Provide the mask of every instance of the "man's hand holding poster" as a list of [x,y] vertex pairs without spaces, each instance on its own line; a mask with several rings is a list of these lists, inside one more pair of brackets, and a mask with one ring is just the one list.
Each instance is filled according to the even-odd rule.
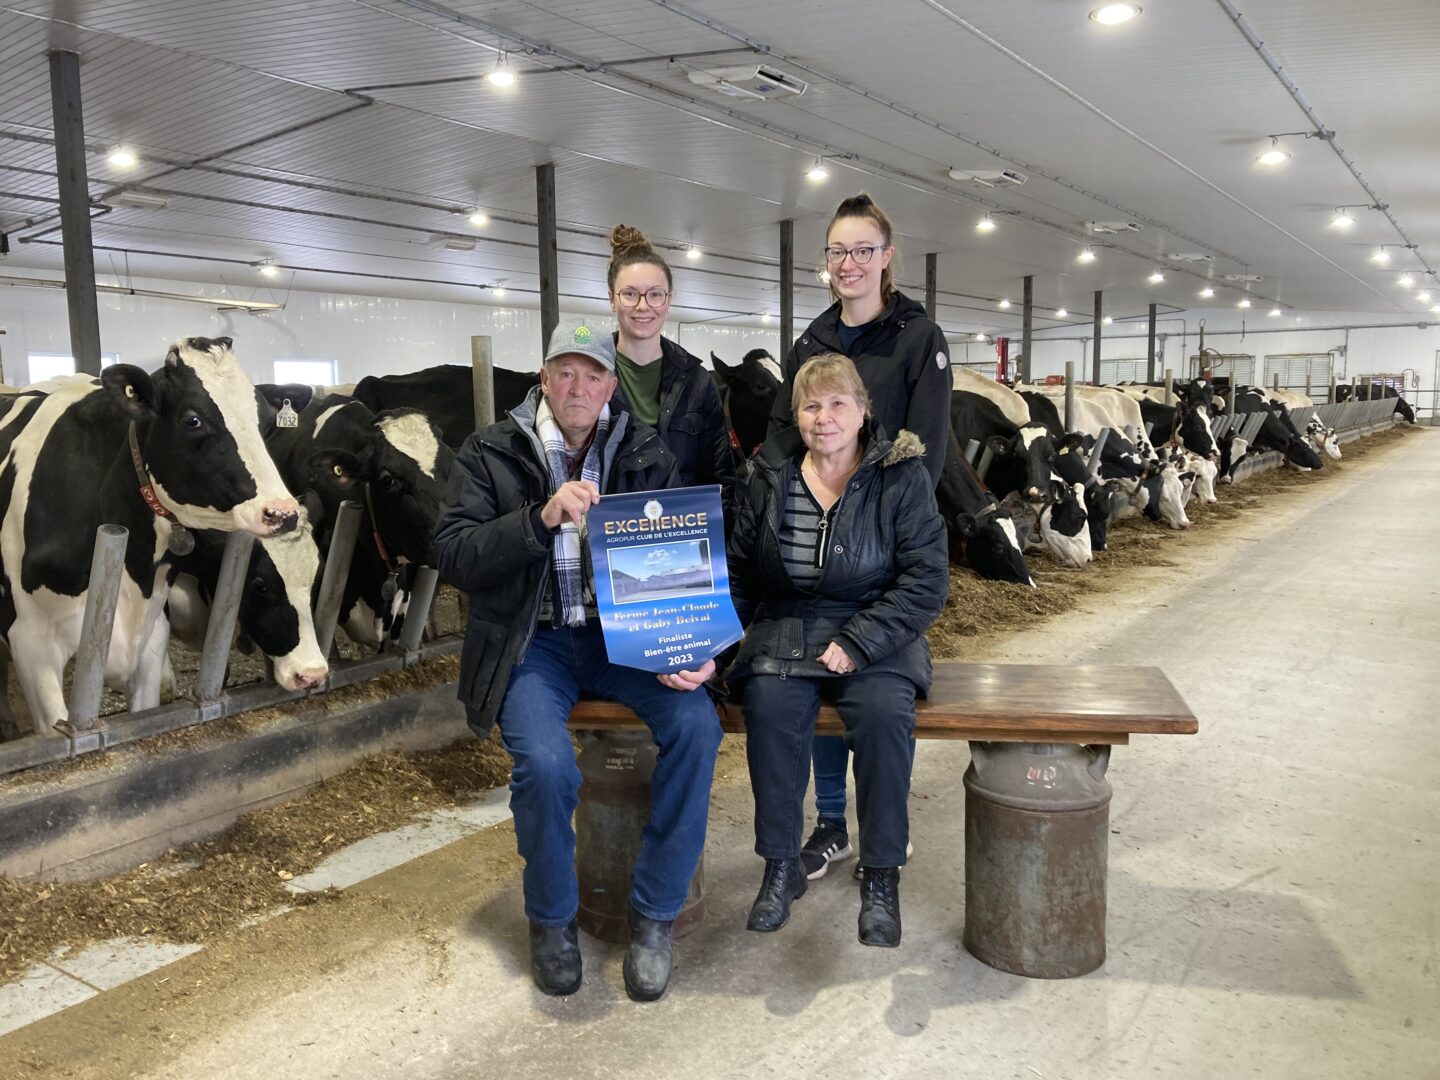
[[598,605],[609,661],[656,673],[697,669],[743,636],[730,596],[720,489],[717,485],[605,496],[589,511],[587,526]]

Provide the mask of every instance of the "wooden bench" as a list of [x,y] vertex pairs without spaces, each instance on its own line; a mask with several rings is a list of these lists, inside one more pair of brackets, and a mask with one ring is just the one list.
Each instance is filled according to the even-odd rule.
[[[1004,970],[1035,977],[1069,977],[1093,970],[1104,961],[1105,884],[1110,786],[1105,775],[1111,745],[1127,745],[1132,734],[1195,734],[1199,723],[1161,670],[1153,667],[936,663],[930,697],[916,703],[916,738],[970,740],[973,758],[966,774],[966,947],[982,961]],[[583,700],[568,720],[572,730],[614,736],[593,741],[577,819],[583,926],[586,922],[586,876],[606,881],[594,889],[612,894],[628,880],[628,869],[648,805],[649,760],[644,761],[644,724],[625,707],[608,701]],[[628,791],[633,820],[621,830],[629,837],[618,845],[601,838],[615,821],[613,792],[605,794],[600,769]],[[844,728],[833,706],[825,705],[817,720],[816,734],[842,734]],[[724,730],[743,734],[742,711],[733,703],[720,711]],[[587,815],[587,788],[591,801],[605,801],[604,825]],[[696,909],[686,922],[703,917],[703,885],[691,890]],[[593,918],[586,930],[608,930]]]

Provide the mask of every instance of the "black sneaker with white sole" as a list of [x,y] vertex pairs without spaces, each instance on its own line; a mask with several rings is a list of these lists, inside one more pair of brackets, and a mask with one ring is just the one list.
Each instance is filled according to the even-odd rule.
[[820,820],[799,854],[807,880],[817,880],[825,875],[830,864],[850,858],[855,853],[848,837],[847,826],[842,822]]

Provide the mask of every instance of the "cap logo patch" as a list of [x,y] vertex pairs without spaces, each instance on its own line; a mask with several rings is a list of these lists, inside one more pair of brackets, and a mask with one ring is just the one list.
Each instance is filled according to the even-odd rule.
[[583,325],[576,328],[573,335],[573,343],[580,346],[588,346],[591,342],[593,337],[592,332],[588,327]]

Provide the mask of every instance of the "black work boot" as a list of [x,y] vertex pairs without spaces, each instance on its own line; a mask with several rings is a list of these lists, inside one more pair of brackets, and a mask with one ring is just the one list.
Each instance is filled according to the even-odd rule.
[[572,919],[565,927],[548,927],[532,920],[529,924],[532,976],[538,988],[548,995],[557,996],[573,994],[581,985],[582,969],[576,920]]
[[800,857],[785,859],[766,859],[763,879],[747,920],[747,929],[762,932],[777,932],[788,921],[791,902],[804,895],[807,889],[806,875]]
[[896,948],[901,942],[901,922],[899,908],[899,869],[892,867],[881,868],[864,867],[861,888],[861,904],[858,923],[860,943],[871,946]]
[[639,913],[632,905],[630,909],[631,940],[623,962],[623,973],[626,990],[631,999],[640,1002],[651,1002],[659,999],[666,992],[673,968],[673,922],[651,919]]

